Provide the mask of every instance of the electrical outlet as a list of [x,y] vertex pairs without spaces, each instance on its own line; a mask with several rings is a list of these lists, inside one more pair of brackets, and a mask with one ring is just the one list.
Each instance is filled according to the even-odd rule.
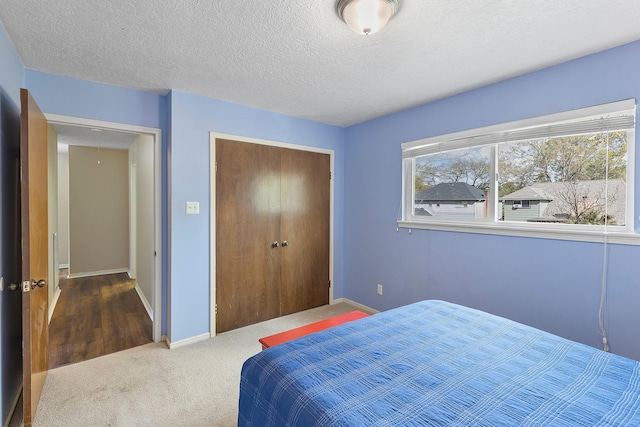
[[199,214],[199,202],[186,201],[186,214]]
[[383,293],[383,288],[382,284],[377,284],[377,293],[378,295],[382,295]]

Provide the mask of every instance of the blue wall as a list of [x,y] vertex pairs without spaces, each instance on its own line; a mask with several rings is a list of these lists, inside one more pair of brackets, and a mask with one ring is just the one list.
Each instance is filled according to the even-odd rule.
[[[601,338],[597,332],[603,258],[603,244],[422,230],[395,229],[401,201],[401,143],[428,137],[630,98],[640,98],[640,41],[371,121],[346,129],[345,158],[345,297],[381,310],[424,299],[443,299],[481,309],[525,323],[577,341],[601,348]],[[640,342],[638,338],[640,290],[637,262],[640,257],[640,246],[609,245],[607,326],[612,352],[640,360]],[[640,185],[636,179],[636,212],[640,212]],[[376,283],[384,284],[384,296],[376,295]]]
[[[334,297],[345,297],[381,310],[427,298],[439,298],[490,311],[600,348],[597,319],[602,269],[603,248],[601,244],[418,230],[395,229],[401,200],[401,142],[640,96],[640,80],[636,77],[640,52],[640,43],[634,43],[344,129],[176,91],[164,96],[29,70],[25,71],[3,30],[0,34],[0,86],[17,105],[18,88],[25,83],[45,112],[163,129],[163,180],[165,280],[163,285],[165,310],[163,329],[173,343],[209,332],[209,277],[210,131],[331,149],[335,150],[335,220]],[[635,333],[640,325],[640,288],[633,265],[640,253],[637,246],[610,245],[608,312],[607,322],[612,351],[640,360],[640,344]],[[186,216],[184,207],[187,200],[200,201],[200,216]],[[384,296],[376,296],[376,283],[384,284]],[[640,213],[640,195],[636,199],[636,211]]]
[[25,76],[27,87],[43,112],[47,113],[133,125],[164,129],[166,121],[166,97],[156,94],[99,83],[82,80],[26,69]]
[[10,99],[16,106],[20,106],[20,90],[24,85],[24,67],[21,60],[18,55],[1,22],[0,23],[0,58],[3,58],[0,62],[0,86]]
[[[161,128],[166,139],[163,148],[163,206],[164,277],[163,290],[163,331],[173,343],[209,332],[209,284],[210,280],[209,225],[209,158],[209,135],[210,131],[330,149],[335,151],[334,295],[341,296],[343,280],[343,243],[344,129],[176,91],[163,96],[26,69],[26,84],[43,111],[47,113]],[[187,200],[200,202],[200,216],[186,216],[184,206]]]
[[[209,222],[210,206],[210,148],[209,131],[228,134],[330,149],[335,151],[334,184],[335,188],[334,265],[334,295],[339,298],[343,292],[343,237],[344,129],[220,101],[173,90],[170,96],[170,197],[171,215],[170,244],[170,293],[171,315],[169,337],[174,342],[209,332],[210,226]],[[185,201],[200,201],[200,216],[185,215]]]
[[25,74],[26,85],[41,109],[45,113],[161,129],[162,133],[162,195],[163,217],[162,230],[163,280],[162,303],[163,307],[162,334],[166,333],[167,309],[166,290],[167,242],[166,238],[168,229],[167,216],[167,175],[166,156],[168,140],[167,123],[168,117],[166,96],[99,83],[82,80],[26,69]]
[[[4,278],[6,287],[12,282],[20,282],[20,272],[19,255],[16,250],[18,233],[15,224],[19,210],[15,185],[18,177],[20,89],[24,84],[24,67],[1,23],[0,24],[0,201],[0,277]],[[5,289],[0,295],[0,424],[4,425],[14,399],[20,390],[22,379],[22,359],[21,292],[12,292]]]

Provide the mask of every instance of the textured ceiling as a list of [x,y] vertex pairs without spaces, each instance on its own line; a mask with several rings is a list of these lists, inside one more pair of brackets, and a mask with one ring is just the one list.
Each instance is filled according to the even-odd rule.
[[356,35],[339,19],[335,10],[336,0],[261,1],[251,0],[1,0],[0,17],[26,68],[159,93],[174,89],[339,126],[347,126],[635,40],[640,39],[640,2],[636,0],[404,0],[397,15],[378,33],[369,37]]

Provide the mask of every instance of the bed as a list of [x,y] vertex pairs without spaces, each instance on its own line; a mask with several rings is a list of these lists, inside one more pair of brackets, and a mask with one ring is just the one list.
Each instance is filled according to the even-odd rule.
[[581,344],[499,317],[451,303],[429,300],[384,312],[269,348],[250,358],[244,363],[241,374],[238,425],[245,426],[595,426],[640,426],[640,363]]

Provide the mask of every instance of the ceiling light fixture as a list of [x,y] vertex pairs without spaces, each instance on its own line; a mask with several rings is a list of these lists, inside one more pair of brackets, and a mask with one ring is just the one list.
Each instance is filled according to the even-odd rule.
[[357,33],[363,35],[369,35],[375,33],[384,27],[387,23],[397,12],[399,8],[398,0],[339,0],[337,4],[337,10],[339,15],[352,30]]

